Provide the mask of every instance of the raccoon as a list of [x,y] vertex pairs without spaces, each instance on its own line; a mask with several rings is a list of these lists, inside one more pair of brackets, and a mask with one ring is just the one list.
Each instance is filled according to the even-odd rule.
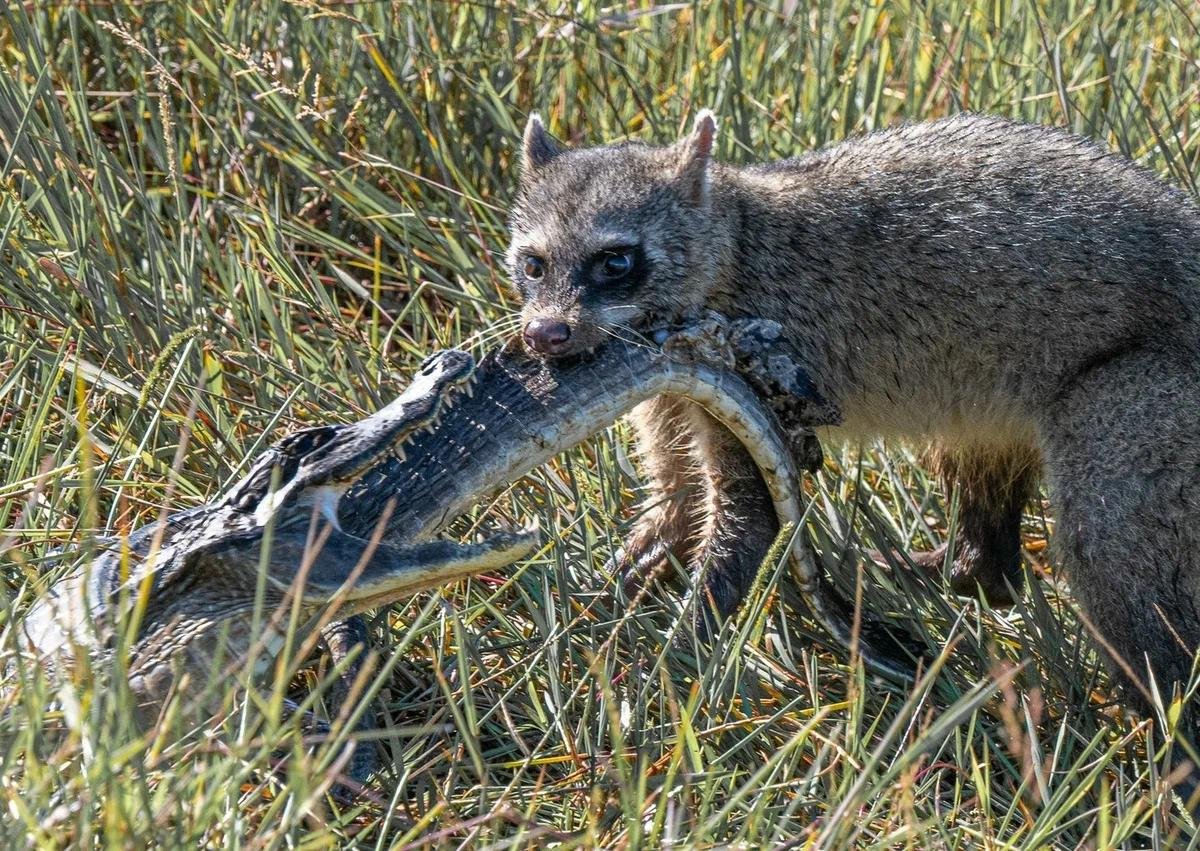
[[[948,492],[958,488],[960,540],[951,578],[953,589],[1004,603],[1021,583],[1021,512],[1044,474],[1057,521],[1053,540],[1081,609],[1119,673],[1144,697],[1152,675],[1160,687],[1187,681],[1200,635],[1200,214],[1191,199],[1128,160],[1065,131],[970,114],[876,132],[791,159],[742,167],[713,160],[716,120],[705,110],[685,136],[664,148],[633,142],[569,150],[553,139],[535,114],[525,128],[520,179],[510,219],[509,273],[523,300],[523,337],[529,349],[546,357],[569,357],[636,330],[651,319],[707,308],[732,316],[778,319],[820,393],[843,414],[823,439],[897,438],[924,445]],[[748,459],[693,404],[662,397],[635,411],[639,445],[653,490],[618,562],[629,577],[644,575],[672,557],[705,570],[704,587],[718,616],[736,610],[775,531],[769,501]],[[942,565],[943,551],[916,556],[918,564]]]

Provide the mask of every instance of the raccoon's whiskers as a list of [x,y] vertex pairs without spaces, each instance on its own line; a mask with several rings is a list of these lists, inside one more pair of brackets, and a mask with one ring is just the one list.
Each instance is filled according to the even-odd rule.
[[465,337],[457,346],[461,348],[471,348],[477,346],[486,349],[497,343],[502,343],[519,331],[522,319],[516,314],[510,314],[495,321]]
[[643,334],[639,331],[630,326],[622,324],[617,324],[612,326],[602,325],[598,326],[602,332],[614,338],[632,345],[647,346],[651,345],[651,341]]

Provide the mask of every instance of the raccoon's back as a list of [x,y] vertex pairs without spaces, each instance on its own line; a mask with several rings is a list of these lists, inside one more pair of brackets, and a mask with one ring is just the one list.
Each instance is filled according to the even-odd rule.
[[857,226],[862,236],[905,246],[905,240],[942,240],[941,249],[1004,257],[1007,249],[1039,258],[1048,267],[1057,262],[1101,280],[1133,262],[1158,264],[1194,259],[1200,230],[1200,212],[1189,197],[1144,168],[1090,140],[1059,129],[1010,121],[995,116],[966,115],[875,132],[808,155],[755,167],[750,170],[779,183],[784,195],[792,195],[810,216],[815,209],[826,211],[843,234]]
[[836,382],[851,374],[872,398],[907,397],[924,410],[943,411],[950,396],[961,413],[994,406],[1019,395],[1032,404],[1093,359],[1150,337],[1170,335],[1195,348],[1200,307],[1200,215],[1190,199],[1143,168],[1084,139],[1059,130],[969,115],[878,132],[805,156],[743,170],[745,220],[739,254],[762,290]]

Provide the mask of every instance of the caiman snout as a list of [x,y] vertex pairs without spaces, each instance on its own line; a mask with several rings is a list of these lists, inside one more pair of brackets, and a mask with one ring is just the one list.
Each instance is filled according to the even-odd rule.
[[523,338],[526,345],[531,351],[541,354],[556,356],[569,353],[572,334],[571,326],[564,321],[545,317],[536,317],[527,322],[523,331]]

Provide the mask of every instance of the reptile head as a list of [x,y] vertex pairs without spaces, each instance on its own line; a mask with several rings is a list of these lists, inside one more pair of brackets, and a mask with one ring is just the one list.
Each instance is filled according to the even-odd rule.
[[[304,603],[321,607],[336,600],[343,614],[391,602],[409,593],[513,562],[528,554],[537,541],[536,529],[508,530],[468,545],[443,540],[419,544],[376,543],[342,532],[336,515],[337,503],[344,491],[392,452],[403,460],[405,443],[419,432],[434,429],[442,413],[452,406],[459,392],[469,393],[476,363],[468,353],[447,349],[427,357],[404,392],[380,411],[352,424],[305,429],[286,436],[255,461],[249,474],[234,486],[224,502],[243,516],[254,517],[247,535],[200,546],[197,563],[242,562],[247,569],[264,562],[271,583],[282,590],[300,582]],[[262,529],[269,521],[274,527],[268,558],[261,562]],[[321,532],[322,522],[312,528],[315,510],[323,513],[334,529]]]
[[[212,504],[172,515],[163,522],[142,528],[119,546],[104,547],[97,557],[53,586],[27,617],[23,632],[44,657],[73,659],[78,648],[111,649],[132,603],[145,593],[137,639],[130,651],[130,685],[151,706],[167,693],[180,663],[200,683],[210,674],[212,659],[236,660],[246,656],[253,641],[274,636],[266,647],[273,652],[281,645],[279,628],[251,633],[252,615],[260,601],[268,613],[297,602],[304,617],[345,616],[395,601],[404,595],[517,561],[535,548],[537,529],[506,530],[470,544],[443,540],[408,543],[402,535],[385,542],[347,534],[336,523],[336,506],[342,492],[418,432],[432,427],[473,375],[474,361],[468,354],[450,349],[426,359],[409,387],[387,407],[353,424],[308,429],[289,435],[264,452],[225,496]],[[334,510],[329,524],[313,512]],[[265,570],[265,591],[258,581]]]
[[[427,357],[407,389],[397,399],[373,415],[349,425],[297,432],[277,445],[305,445],[289,482],[274,493],[287,493],[282,501],[272,495],[258,505],[272,503],[277,528],[296,517],[305,521],[304,530],[289,531],[286,527],[276,536],[267,562],[268,578],[281,589],[296,584],[299,564],[307,562],[301,594],[307,604],[321,606],[337,603],[343,615],[389,603],[410,593],[513,562],[530,553],[537,541],[537,529],[505,530],[474,543],[462,544],[444,540],[405,545],[374,543],[342,532],[337,524],[336,503],[343,492],[392,451],[403,460],[405,443],[419,432],[433,430],[443,412],[452,406],[459,391],[469,394],[475,363],[469,354],[458,350],[445,350]],[[335,528],[322,537],[307,535],[314,505],[323,509],[334,506],[328,517]]]
[[337,504],[343,492],[392,451],[404,459],[403,443],[420,431],[434,428],[442,412],[452,405],[456,392],[468,391],[474,368],[474,359],[460,350],[444,350],[427,357],[409,387],[389,405],[365,419],[349,424],[308,428],[287,435],[258,457],[245,477],[231,488],[223,504],[253,516],[260,527],[272,522],[278,527],[309,519],[314,505],[332,522],[337,524]]

